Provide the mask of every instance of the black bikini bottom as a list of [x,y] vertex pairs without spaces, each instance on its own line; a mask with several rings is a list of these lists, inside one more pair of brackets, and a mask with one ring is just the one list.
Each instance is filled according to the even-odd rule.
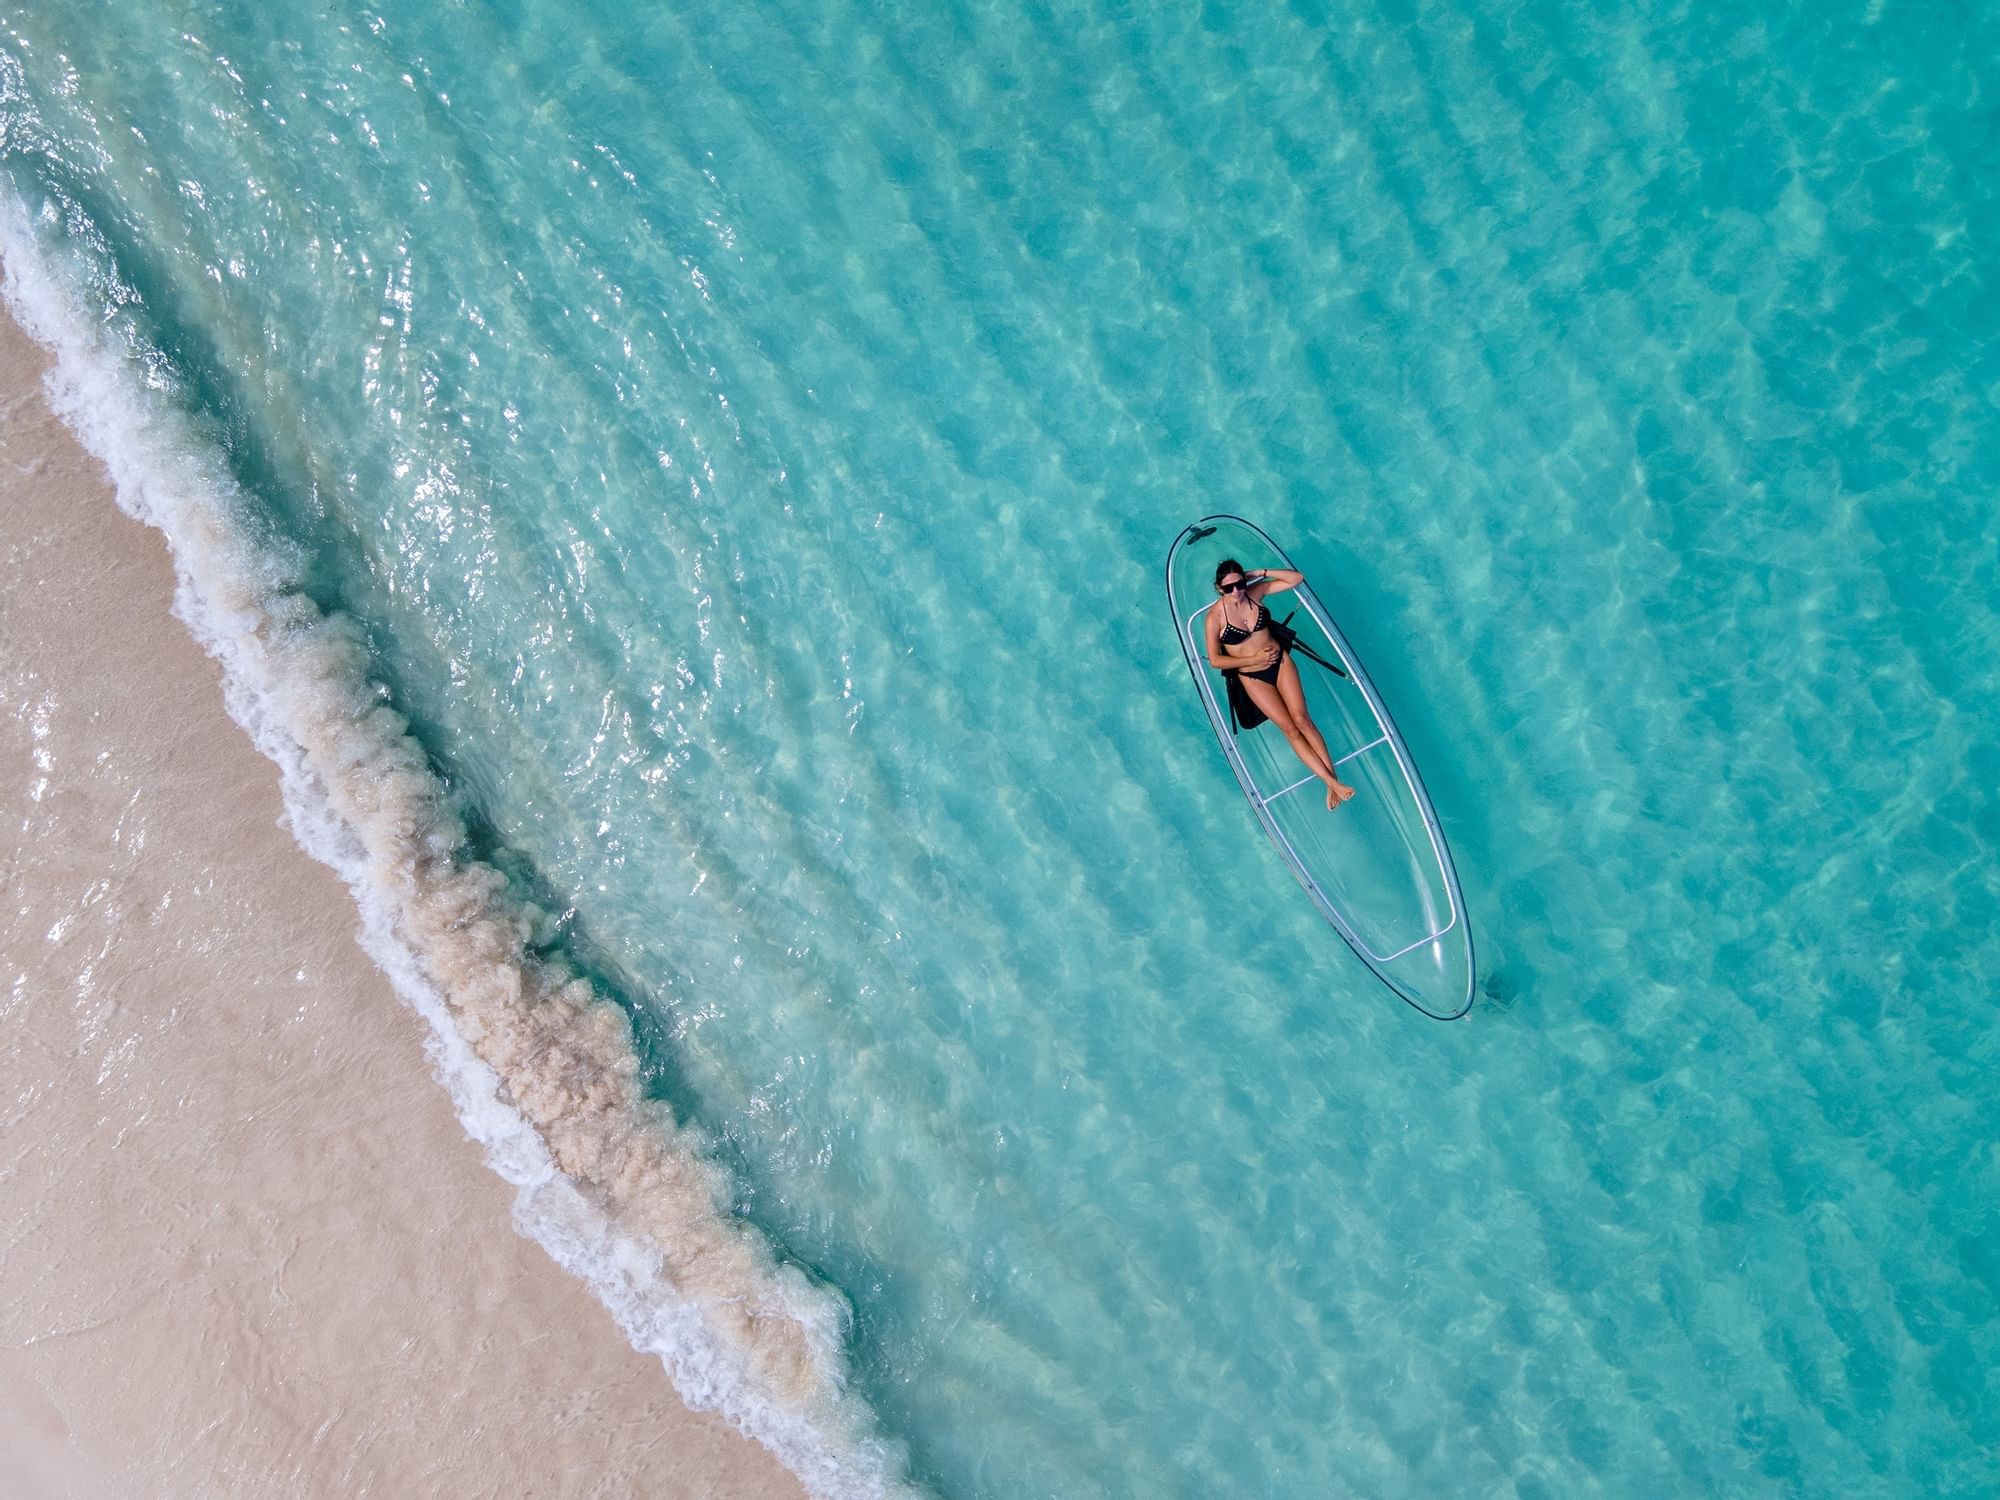
[[[1231,711],[1233,732],[1256,727],[1268,718],[1253,702],[1239,680],[1240,676],[1247,675],[1275,685],[1283,665],[1283,654],[1280,659],[1269,668],[1254,672],[1228,671],[1223,674],[1227,685],[1226,694]],[[1268,627],[1278,641],[1282,653],[1288,655],[1293,649],[1337,676],[1345,678],[1349,675],[1342,667],[1321,656],[1310,647],[1298,641],[1296,633],[1289,629],[1289,614],[1284,621],[1271,621]]]
[[1226,694],[1236,730],[1251,729],[1267,721],[1267,716],[1254,702],[1240,681],[1246,676],[1274,686],[1278,681],[1286,653],[1281,650],[1280,658],[1268,668],[1259,670],[1239,669],[1225,672]]

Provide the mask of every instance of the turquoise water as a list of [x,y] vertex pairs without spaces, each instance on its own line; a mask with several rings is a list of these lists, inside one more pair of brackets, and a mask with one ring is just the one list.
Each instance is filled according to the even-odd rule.
[[[486,854],[551,915],[543,934],[634,1013],[651,1086],[712,1138],[746,1222],[851,1304],[850,1377],[920,1481],[943,1496],[1986,1495],[2000,1483],[2000,1098],[1991,1007],[2000,973],[2000,566],[1999,26],[1941,6],[1192,7],[724,4],[224,8],[113,2],[0,8],[0,169],[97,266],[164,385],[202,416],[320,605],[350,615]],[[1159,565],[1185,519],[1243,512],[1287,543],[1368,663],[1418,759],[1456,851],[1492,993],[1455,1027],[1423,1021],[1378,987],[1290,885],[1214,748],[1164,614]]]

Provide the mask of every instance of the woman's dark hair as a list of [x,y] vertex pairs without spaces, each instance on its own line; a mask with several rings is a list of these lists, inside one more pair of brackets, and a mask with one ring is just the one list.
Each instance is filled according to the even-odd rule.
[[1214,584],[1219,587],[1222,578],[1233,572],[1243,575],[1245,571],[1235,559],[1225,559],[1217,566],[1214,577]]

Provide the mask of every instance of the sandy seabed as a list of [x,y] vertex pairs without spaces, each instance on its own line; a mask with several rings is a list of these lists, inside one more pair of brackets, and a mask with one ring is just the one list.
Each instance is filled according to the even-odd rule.
[[425,1058],[424,1027],[355,944],[356,913],[339,878],[299,850],[284,827],[276,773],[223,711],[218,670],[170,615],[173,575],[161,537],[117,510],[105,477],[41,401],[42,351],[0,317],[0,869],[0,1496],[40,1497],[511,1496],[802,1497],[800,1485],[772,1456],[717,1417],[685,1408],[656,1360],[634,1352],[589,1293],[510,1227],[511,1189],[482,1165]]

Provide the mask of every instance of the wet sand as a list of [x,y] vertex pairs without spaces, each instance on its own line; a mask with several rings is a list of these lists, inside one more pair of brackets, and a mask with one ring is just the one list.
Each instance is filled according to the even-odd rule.
[[42,352],[0,316],[0,848],[6,899],[0,918],[0,1493],[17,1500],[49,1496],[803,1496],[797,1480],[721,1418],[685,1409],[657,1361],[634,1352],[588,1292],[510,1227],[511,1189],[482,1165],[425,1058],[423,1026],[354,943],[356,916],[342,882],[299,850],[283,826],[276,774],[223,711],[218,671],[168,613],[174,579],[162,538],[116,510],[103,474],[41,403]]

